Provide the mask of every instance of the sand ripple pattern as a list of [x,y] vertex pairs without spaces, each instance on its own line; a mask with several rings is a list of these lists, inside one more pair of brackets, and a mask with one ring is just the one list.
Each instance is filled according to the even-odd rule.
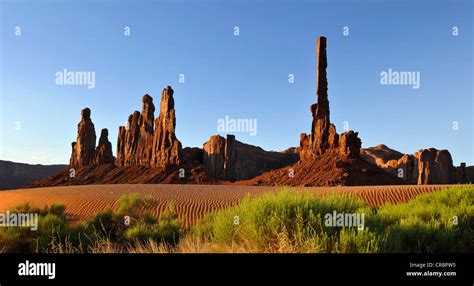
[[[122,195],[135,193],[143,197],[151,196],[156,201],[148,204],[144,207],[157,217],[166,209],[168,202],[173,202],[184,227],[189,227],[206,214],[213,211],[238,204],[246,194],[254,196],[267,192],[273,192],[279,189],[275,187],[259,186],[209,185],[125,184],[115,185],[93,185],[57,187],[0,191],[0,211],[10,210],[19,204],[27,202],[36,207],[43,207],[54,203],[65,204],[66,212],[72,221],[76,223],[88,218],[108,207],[115,207],[116,202]],[[323,196],[334,194],[343,194],[360,198],[370,206],[379,206],[389,203],[404,203],[423,193],[428,193],[448,187],[450,185],[412,185],[410,186],[367,186],[345,187],[325,187],[293,188],[298,191],[307,191]]]

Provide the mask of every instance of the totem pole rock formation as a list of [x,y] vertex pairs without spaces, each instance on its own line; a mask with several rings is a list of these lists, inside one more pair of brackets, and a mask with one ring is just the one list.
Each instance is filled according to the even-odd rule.
[[152,97],[147,94],[142,97],[142,113],[136,111],[128,117],[127,126],[120,126],[117,141],[117,165],[122,166],[136,166],[165,167],[171,165],[178,165],[182,157],[182,146],[175,134],[176,119],[174,106],[173,89],[168,85],[163,91],[160,106],[160,113],[157,119],[154,121],[154,114],[155,108]]
[[303,160],[315,158],[327,152],[329,152],[350,157],[355,157],[359,156],[359,152],[361,145],[361,141],[358,137],[358,132],[349,131],[338,135],[334,124],[330,124],[330,115],[328,95],[328,86],[326,69],[327,67],[326,37],[319,37],[317,43],[317,65],[316,69],[317,95],[317,103],[311,106],[311,112],[313,118],[311,132],[309,135],[302,133],[300,137],[300,158]]

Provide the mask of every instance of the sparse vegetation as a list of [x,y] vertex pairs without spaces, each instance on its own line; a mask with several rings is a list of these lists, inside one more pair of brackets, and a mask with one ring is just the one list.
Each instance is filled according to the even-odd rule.
[[[344,196],[334,196],[323,198],[312,195],[285,190],[277,194],[268,194],[255,199],[246,199],[236,207],[223,210],[208,216],[193,228],[193,235],[210,242],[216,247],[225,251],[228,245],[238,248],[244,248],[251,252],[355,252],[359,253],[374,252],[408,252],[421,253],[474,252],[473,244],[474,188],[460,186],[420,196],[405,204],[389,205],[378,208],[367,207],[363,202]],[[355,227],[336,228],[324,226],[324,215],[334,210],[339,213],[357,213],[365,215],[365,230],[359,230]],[[234,223],[237,217],[240,223]]]
[[[31,251],[40,252],[70,253],[74,252],[101,252],[101,250],[109,252],[119,252],[125,249],[131,249],[136,245],[143,247],[145,242],[151,240],[157,243],[165,243],[172,247],[179,241],[180,223],[172,202],[168,203],[167,209],[162,214],[160,220],[147,213],[144,207],[152,199],[148,198],[143,200],[134,194],[122,196],[118,201],[115,213],[111,208],[98,213],[90,219],[75,227],[68,226],[64,206],[55,204],[42,210],[34,209],[27,203],[16,207],[14,211],[25,213],[38,213],[38,230],[34,231],[27,227],[6,227],[0,228],[0,248],[7,252],[27,252]],[[129,223],[125,224],[125,216],[129,218]]]
[[[67,224],[64,206],[55,205],[42,209],[34,209],[28,204],[20,205],[14,210],[20,212],[36,212],[40,214],[38,232],[25,227],[0,227],[0,250],[11,252],[29,251],[65,253],[81,252],[100,253],[150,253],[229,252],[305,253],[309,252],[324,253],[345,253],[404,252],[425,253],[474,252],[472,238],[474,234],[474,186],[459,186],[427,194],[423,194],[404,204],[369,207],[363,201],[345,195],[322,196],[285,189],[277,193],[268,193],[255,198],[246,197],[240,204],[209,214],[190,229],[182,230],[173,203],[169,203],[166,210],[157,219],[145,210],[153,203],[151,198],[143,199],[136,195],[127,195],[118,200],[114,210],[109,208],[74,228]],[[353,213],[364,214],[364,228],[326,226],[325,215],[334,211],[341,213]],[[124,225],[124,216],[130,216],[130,225]]]

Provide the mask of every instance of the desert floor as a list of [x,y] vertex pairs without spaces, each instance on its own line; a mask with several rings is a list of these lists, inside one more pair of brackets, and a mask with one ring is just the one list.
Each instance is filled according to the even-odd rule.
[[[155,202],[145,206],[150,212],[157,216],[166,208],[168,202],[173,201],[184,227],[190,226],[207,213],[219,209],[237,204],[247,193],[253,196],[268,192],[278,191],[281,187],[240,186],[218,185],[178,185],[156,184],[120,184],[116,185],[93,185],[24,189],[0,191],[0,211],[11,210],[17,205],[27,202],[36,207],[43,207],[54,203],[66,205],[66,213],[73,223],[77,223],[92,216],[108,207],[114,207],[116,202],[122,195],[135,193],[142,197],[151,196]],[[412,186],[367,186],[345,187],[321,187],[295,188],[295,190],[312,192],[319,195],[327,195],[332,193],[349,195],[358,197],[365,201],[369,206],[378,206],[388,203],[401,203],[406,202],[421,194],[436,191],[448,187],[448,185],[416,185]]]

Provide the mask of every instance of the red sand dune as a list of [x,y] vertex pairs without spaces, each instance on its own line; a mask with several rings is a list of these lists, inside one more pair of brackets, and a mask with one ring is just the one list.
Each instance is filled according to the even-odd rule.
[[[110,206],[114,207],[115,203],[122,195],[134,193],[144,197],[149,196],[153,197],[158,203],[145,207],[158,217],[170,201],[174,202],[176,209],[184,227],[190,226],[209,212],[236,204],[248,193],[253,196],[269,191],[277,191],[279,187],[218,185],[134,184],[122,185],[89,185],[10,190],[0,192],[0,211],[12,210],[16,205],[27,202],[36,207],[42,207],[56,203],[65,205],[67,214],[73,222],[78,222],[88,218]],[[299,188],[294,189],[307,191],[322,195],[327,195],[332,193],[353,195],[359,197],[371,206],[379,206],[388,202],[393,203],[404,203],[420,194],[432,192],[447,187],[446,185],[401,185],[399,186],[366,186],[344,187],[321,187]]]

